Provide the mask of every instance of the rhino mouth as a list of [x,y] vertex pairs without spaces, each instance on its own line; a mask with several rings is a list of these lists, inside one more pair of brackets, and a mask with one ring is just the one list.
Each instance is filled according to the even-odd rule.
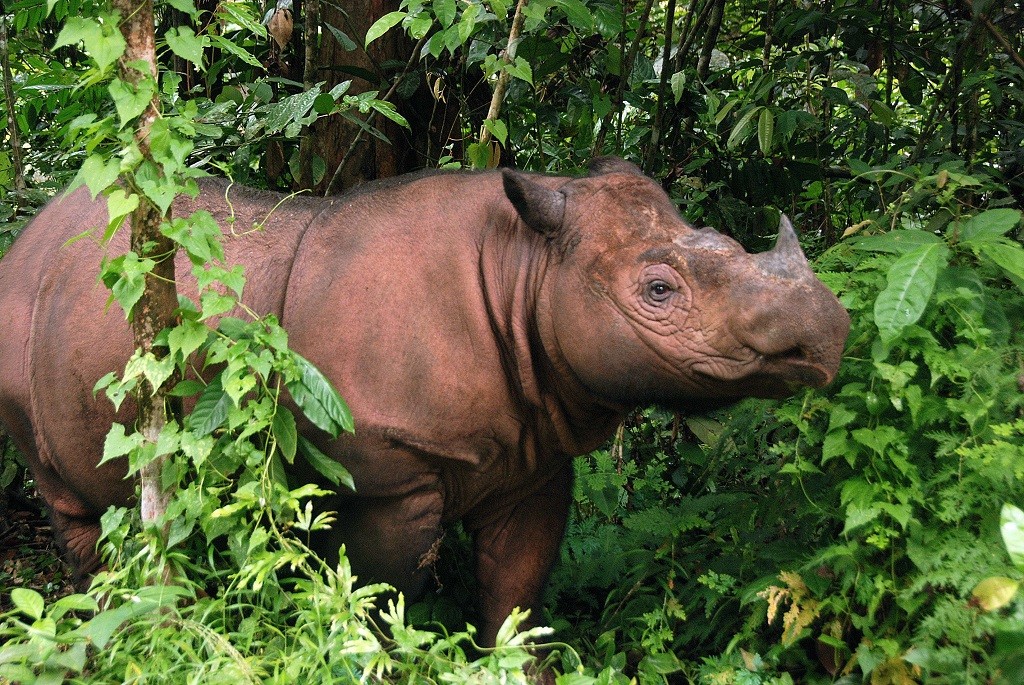
[[726,372],[719,366],[694,369],[705,379],[703,384],[710,388],[717,386],[726,392],[722,393],[739,397],[748,396],[775,399],[789,397],[805,387],[820,388],[826,386],[833,380],[835,373],[827,364],[808,357],[804,350],[795,348],[781,353],[768,355],[760,354],[755,358],[735,367],[732,372]]
[[782,354],[766,356],[762,358],[762,369],[761,373],[778,378],[794,389],[804,386],[819,388],[826,386],[832,381],[834,374],[821,363],[807,357],[802,349],[797,348]]

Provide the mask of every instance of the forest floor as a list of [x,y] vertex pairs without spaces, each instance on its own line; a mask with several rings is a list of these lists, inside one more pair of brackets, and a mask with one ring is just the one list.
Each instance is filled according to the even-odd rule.
[[47,598],[48,602],[74,592],[71,570],[62,560],[59,548],[53,536],[49,521],[39,500],[32,495],[24,496],[18,495],[10,498],[0,516],[0,613],[11,610],[10,591],[18,587],[34,589]]

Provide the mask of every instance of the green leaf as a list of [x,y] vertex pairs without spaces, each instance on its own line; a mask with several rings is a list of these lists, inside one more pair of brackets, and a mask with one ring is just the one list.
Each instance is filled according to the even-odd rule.
[[159,208],[165,217],[177,194],[178,187],[173,178],[167,177],[155,165],[146,163],[140,166],[136,173],[135,180],[139,187],[155,206]]
[[33,619],[38,619],[42,618],[45,606],[44,598],[37,592],[31,589],[18,587],[11,590],[11,601],[17,609]]
[[968,219],[960,225],[960,238],[964,243],[990,241],[1001,237],[1020,224],[1022,215],[1018,210],[1002,208],[985,211]]
[[944,266],[949,252],[943,243],[921,246],[899,258],[890,268],[887,275],[888,285],[877,297],[874,305],[875,321],[884,342],[892,341],[906,326],[918,322],[930,301],[940,266]]
[[348,35],[336,27],[329,23],[325,23],[329,30],[343,49],[350,52],[357,49],[357,45],[351,39]]
[[293,463],[297,448],[297,431],[295,418],[291,411],[285,407],[278,405],[272,421],[272,431],[278,446],[288,463]]
[[291,123],[302,120],[310,111],[321,92],[321,86],[317,84],[307,91],[288,97],[269,107],[265,121],[266,130],[268,134],[278,133]]
[[168,46],[175,55],[192,63],[201,71],[205,69],[203,63],[203,52],[210,44],[209,38],[205,36],[197,36],[190,27],[173,27],[164,34]]
[[507,137],[507,127],[501,119],[493,120],[487,119],[484,123],[488,131],[504,146],[506,145]]
[[466,147],[466,155],[473,168],[478,169],[485,169],[489,167],[490,163],[492,150],[490,144],[472,143]]
[[763,155],[767,156],[770,154],[772,147],[775,119],[773,114],[770,109],[764,108],[759,115],[757,132],[759,147]]
[[343,485],[354,491],[356,490],[353,478],[347,469],[338,462],[332,459],[317,448],[314,444],[304,437],[299,436],[298,441],[303,454],[311,465],[331,482],[336,485]]
[[1011,560],[1018,569],[1024,570],[1024,511],[1014,505],[1007,503],[1002,506],[1001,515],[1000,530]]
[[136,85],[129,84],[115,77],[108,86],[108,90],[114,102],[122,128],[123,128],[144,112],[151,102],[156,91],[155,84],[151,78],[144,78]]
[[103,242],[108,242],[112,235],[114,230],[122,224],[123,220],[137,208],[139,204],[139,197],[135,194],[127,195],[122,188],[116,188],[107,195],[108,217],[110,217],[107,233],[104,234]]
[[141,259],[132,251],[110,262],[108,269],[104,273],[105,282],[113,274],[114,281],[106,283],[111,289],[113,297],[122,307],[128,319],[133,308],[143,294],[145,286],[145,275],[151,271],[156,263],[150,259]]
[[556,0],[556,4],[564,13],[572,26],[582,32],[588,34],[593,31],[594,23],[593,15],[584,3],[580,0]]
[[335,104],[335,100],[329,93],[320,93],[315,99],[313,105],[313,110],[318,114],[322,115],[330,113],[334,108]]
[[194,320],[184,319],[168,333],[168,344],[171,352],[180,362],[185,360],[205,343],[210,332],[206,325]]
[[854,249],[868,251],[898,254],[904,254],[925,245],[930,245],[942,243],[943,239],[933,233],[920,230],[913,229],[890,231],[881,235],[857,238],[850,244]]
[[199,13],[195,5],[194,0],[166,0],[167,4],[176,9],[189,15],[193,20],[198,18]]
[[505,66],[506,71],[512,76],[531,84],[533,84],[532,70],[528,61],[521,57],[517,56],[514,62]]
[[685,72],[680,71],[672,74],[670,80],[670,84],[675,103],[678,104],[682,96],[686,82],[686,77]]
[[127,454],[138,447],[143,443],[144,439],[142,435],[136,432],[130,434],[126,434],[126,428],[121,424],[116,423],[112,425],[105,438],[102,458],[99,463],[102,464]]
[[106,160],[100,153],[94,153],[87,157],[71,185],[73,188],[84,184],[88,187],[92,199],[96,198],[99,194],[115,183],[120,172],[120,163],[115,159]]
[[402,11],[395,11],[386,14],[376,21],[368,30],[365,38],[364,47],[366,47],[372,42],[381,36],[404,19],[409,13]]
[[679,659],[673,654],[668,652],[666,653],[655,653],[647,655],[641,660],[640,665],[641,671],[646,671],[655,673],[661,675],[676,673],[683,669]]
[[977,249],[1002,269],[1007,275],[1024,292],[1024,249],[1017,245],[1002,240],[998,242],[981,242],[976,244]]
[[764,110],[763,106],[754,106],[743,115],[734,127],[727,141],[727,148],[734,149],[746,139],[750,125],[754,117],[758,115],[760,111]]
[[239,46],[233,41],[225,38],[219,35],[212,35],[211,40],[213,45],[230,53],[251,66],[264,69],[263,64],[251,53],[247,50]]
[[222,384],[222,375],[220,372],[207,386],[198,399],[192,412],[187,419],[191,430],[204,436],[210,434],[224,423],[233,404],[230,397],[224,390]]
[[288,383],[287,387],[296,403],[308,418],[318,427],[336,437],[343,431],[352,432],[354,428],[351,412],[329,380],[308,360],[293,352],[294,357],[300,372],[300,377]]
[[443,28],[449,27],[454,21],[456,14],[456,4],[455,0],[434,0],[433,7],[435,16]]
[[846,517],[842,533],[845,535],[869,523],[875,519],[881,514],[881,510],[876,507],[862,507],[855,505],[849,505],[846,510]]
[[735,98],[727,101],[715,115],[714,122],[717,127],[728,115],[735,106],[740,102],[739,98]]
[[101,16],[103,23],[92,17],[69,16],[58,36],[53,49],[82,42],[86,51],[97,64],[101,71],[114,64],[124,53],[126,44],[114,15],[105,14]]

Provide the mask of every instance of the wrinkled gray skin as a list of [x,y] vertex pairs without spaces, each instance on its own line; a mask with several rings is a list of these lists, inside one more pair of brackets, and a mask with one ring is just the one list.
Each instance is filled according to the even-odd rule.
[[[320,366],[353,409],[358,432],[333,440],[305,422],[299,430],[352,472],[358,492],[339,490],[328,506],[341,512],[337,527],[318,547],[329,556],[343,542],[361,579],[387,581],[413,596],[423,591],[429,572],[419,564],[446,523],[460,518],[474,538],[485,644],[515,605],[535,609],[562,537],[571,493],[572,458],[602,445],[630,409],[653,402],[688,413],[721,406],[746,396],[781,397],[801,385],[824,386],[835,376],[848,330],[848,313],[812,273],[786,220],[774,251],[750,256],[731,238],[686,224],[658,185],[621,160],[601,157],[586,178],[548,177],[511,172],[408,177],[331,200],[282,197],[206,181],[200,198],[174,206],[178,217],[204,207],[237,235],[226,240],[227,262],[246,265],[248,307],[280,317],[293,348]],[[98,517],[108,506],[129,503],[135,488],[119,462],[96,467],[110,422],[134,420],[132,406],[115,415],[108,401],[90,392],[99,376],[122,369],[131,352],[131,335],[119,307],[103,313],[107,293],[94,277],[103,250],[92,241],[64,242],[86,229],[106,224],[105,208],[80,190],[45,207],[0,263],[0,417],[25,455],[70,559],[84,575],[97,568]],[[113,256],[127,250],[123,235],[108,248]],[[193,295],[196,285],[183,275],[180,290]],[[178,275],[191,271],[182,259]],[[259,221],[267,230],[248,231]]]

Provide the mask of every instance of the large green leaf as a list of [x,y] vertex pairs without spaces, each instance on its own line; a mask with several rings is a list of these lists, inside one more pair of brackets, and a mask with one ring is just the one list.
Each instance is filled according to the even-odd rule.
[[1021,212],[1015,209],[1001,208],[986,211],[971,217],[962,223],[959,228],[961,240],[966,243],[991,241],[998,239],[1020,224],[1021,218]]
[[593,15],[582,0],[556,0],[555,4],[564,12],[570,24],[575,28],[583,32],[588,34],[593,31],[593,26],[594,22]]
[[1001,513],[1001,523],[1000,528],[1002,536],[1012,562],[1020,569],[1024,570],[1024,511],[1013,505],[1008,503],[1003,506]]
[[921,230],[912,229],[890,231],[880,235],[857,238],[850,243],[853,248],[859,250],[897,254],[903,254],[926,245],[943,243],[943,239],[933,233]]
[[272,430],[278,446],[287,461],[291,464],[294,459],[297,448],[297,429],[294,415],[286,407],[277,406],[272,422]]
[[41,619],[43,614],[45,605],[43,597],[37,592],[31,589],[18,587],[11,590],[11,600],[17,609],[34,619]]
[[733,129],[727,141],[727,148],[734,149],[746,139],[752,120],[756,116],[764,109],[763,106],[754,106],[743,114]]
[[991,242],[980,242],[976,244],[977,249],[1003,270],[1006,275],[1024,292],[1024,248],[1003,239]]
[[759,147],[762,153],[767,156],[771,151],[774,132],[774,128],[775,120],[772,112],[769,108],[764,108],[759,116],[757,133],[758,137]]
[[204,35],[197,35],[190,27],[176,27],[168,30],[164,36],[171,51],[176,55],[194,64],[200,71],[204,71],[203,59],[204,49],[210,45],[210,39]]
[[404,19],[408,13],[403,11],[395,11],[384,15],[373,24],[367,31],[364,44],[365,47],[385,33]]
[[874,305],[875,321],[884,341],[889,341],[895,338],[905,327],[918,321],[929,303],[940,267],[945,265],[949,249],[941,242],[922,246],[909,252],[898,259],[890,268],[887,275],[888,285],[877,297]]
[[436,18],[443,28],[449,27],[454,21],[456,14],[456,4],[455,0],[435,0],[433,4],[433,8]]
[[349,471],[341,464],[325,454],[306,438],[299,436],[298,441],[302,452],[310,464],[320,473],[335,485],[343,485],[354,491],[356,490],[354,481]]
[[202,435],[209,435],[224,422],[232,405],[232,401],[228,393],[223,390],[221,374],[218,374],[207,386],[197,401],[195,406],[188,419],[192,430]]
[[308,123],[304,121],[321,91],[320,84],[316,84],[308,90],[288,97],[268,107],[264,124],[268,134],[278,133],[291,123],[296,122]]
[[343,431],[352,432],[354,427],[351,412],[329,380],[310,362],[296,353],[295,358],[300,371],[300,378],[289,383],[287,387],[294,400],[306,416],[318,427],[336,437]]

